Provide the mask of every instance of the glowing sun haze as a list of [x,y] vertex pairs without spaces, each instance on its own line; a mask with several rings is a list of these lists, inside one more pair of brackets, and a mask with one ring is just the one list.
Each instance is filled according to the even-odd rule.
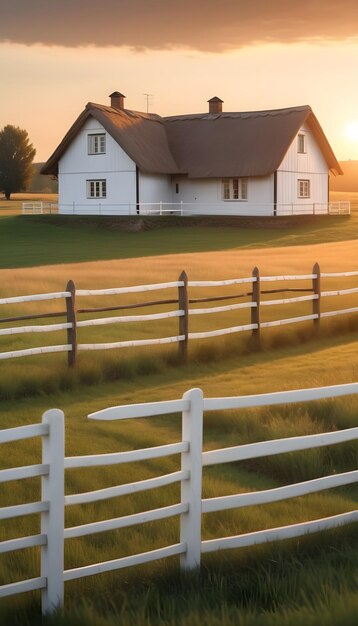
[[127,96],[126,107],[140,110],[146,110],[145,93],[155,94],[149,101],[149,110],[163,115],[207,111],[207,99],[215,95],[224,99],[224,111],[276,108],[306,104],[311,104],[339,160],[358,157],[358,0],[270,0],[223,0],[219,3],[215,0],[57,0],[0,0],[0,62],[1,82],[0,125],[13,124],[26,128],[37,150],[36,160],[46,160],[88,100],[108,104],[108,94],[117,89]]
[[348,139],[352,141],[358,141],[358,120],[354,121],[350,121],[346,126],[346,134]]

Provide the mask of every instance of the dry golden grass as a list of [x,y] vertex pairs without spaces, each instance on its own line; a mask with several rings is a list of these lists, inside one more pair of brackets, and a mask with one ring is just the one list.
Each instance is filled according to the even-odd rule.
[[[2,382],[31,373],[27,388],[29,396],[37,378],[62,375],[64,385],[51,391],[51,384],[36,398],[2,402],[2,421],[7,427],[38,421],[41,412],[51,405],[63,408],[66,415],[66,454],[81,454],[125,449],[177,440],[178,421],[171,418],[154,420],[149,426],[130,420],[122,423],[88,424],[84,418],[88,413],[110,405],[179,397],[188,387],[201,386],[207,395],[232,395],[351,382],[357,379],[358,364],[356,342],[336,344],[333,333],[330,341],[242,356],[220,361],[208,343],[206,364],[191,362],[188,367],[145,372],[141,375],[98,384],[100,371],[105,365],[105,355],[98,353],[82,353],[94,367],[87,370],[83,386],[72,387],[58,363],[66,360],[64,354],[3,362]],[[320,261],[322,271],[345,271],[358,269],[357,241],[316,245],[159,256],[9,270],[2,270],[0,292],[5,296],[63,290],[69,278],[75,279],[78,288],[96,288],[144,284],[176,280],[181,270],[186,269],[190,279],[222,279],[250,275],[254,265],[258,265],[263,275],[310,273],[315,261]],[[355,424],[356,405],[348,402],[328,411],[326,403],[309,420],[307,412],[225,415],[206,416],[206,446],[214,447],[246,441],[247,434],[251,433],[251,440],[311,432],[320,432],[326,428],[344,427]],[[329,493],[261,510],[243,515],[239,513],[204,520],[205,537],[236,533],[258,528],[312,519],[353,509],[356,492],[344,492],[336,496]],[[170,542],[177,541],[177,527],[170,523],[122,533],[118,536],[73,543],[66,553],[66,568],[160,546],[164,536]],[[275,466],[269,462],[257,468],[227,470],[220,474],[207,473],[204,478],[205,497],[254,488],[269,488],[287,480],[295,468],[289,459]],[[93,618],[79,618],[78,623],[99,624],[114,624],[114,620],[103,622],[101,608],[106,589],[123,591],[128,585],[128,572],[122,577],[98,577],[94,582],[85,580],[69,588],[76,604],[83,593],[100,607]],[[300,565],[296,557],[294,567],[288,565],[279,582],[267,591],[257,575],[247,594],[251,599],[256,591],[265,596],[261,603],[257,600],[258,613],[267,603],[267,596],[277,599],[277,589],[287,583],[296,590],[303,584],[290,583],[289,575],[296,569],[303,572],[307,570],[307,562]],[[26,576],[38,575],[37,563],[32,552],[28,561],[4,559],[0,564],[0,572],[6,581],[23,576],[22,569],[26,566]],[[70,491],[107,487],[105,480],[115,483],[116,475],[112,470],[85,477],[77,473],[68,484]],[[121,502],[121,514],[151,508],[172,502],[176,492],[169,490],[153,500],[144,495],[133,503]],[[114,507],[88,508],[83,515],[73,508],[67,524],[93,521],[92,516],[114,517],[119,512],[115,502]],[[34,448],[22,445],[17,457],[13,452],[1,460],[4,465],[33,462]],[[36,496],[26,484],[23,494],[12,486],[2,497],[9,497],[8,506]],[[62,302],[21,305],[21,311],[58,310],[65,307]],[[345,552],[339,589],[349,589],[347,569],[355,554],[350,543],[350,561]],[[317,477],[313,472],[321,456],[300,460],[299,469],[309,472],[306,478]],[[145,468],[145,477],[176,469],[170,461]],[[115,617],[116,623],[154,624],[166,618],[158,611],[152,621],[132,615],[129,623]],[[185,608],[186,614],[181,623],[189,623],[187,607],[191,597],[174,589],[173,594]],[[324,288],[349,287],[354,281],[333,279],[325,282]],[[327,585],[328,573],[322,574],[322,593],[330,596],[336,581],[333,573],[331,586]],[[28,617],[31,608],[26,597],[20,600],[28,623],[35,624],[36,618]],[[121,469],[119,483],[141,478],[130,468],[125,475]],[[318,579],[317,567],[303,590],[316,588]],[[19,526],[17,522],[5,527],[4,536],[16,536]],[[333,462],[346,463],[346,456],[343,451],[339,457],[327,458],[327,473]],[[109,299],[83,298],[79,305],[102,304]],[[118,303],[144,299],[143,294],[115,298]],[[276,552],[264,552],[264,562],[277,564]],[[293,593],[289,597],[289,606],[300,606],[302,601]],[[147,294],[148,299],[167,297],[166,291]],[[124,607],[127,597],[123,596],[110,607]],[[39,345],[51,339],[45,335],[35,337]],[[17,615],[18,609],[14,601],[7,614]],[[156,352],[150,349],[145,351],[147,364]],[[19,307],[3,307],[2,311],[9,315]],[[205,590],[207,597],[211,597],[215,584]],[[222,595],[218,593],[216,606],[223,606]],[[339,300],[339,305],[348,304],[352,297]],[[162,569],[147,568],[151,576]],[[99,327],[96,331],[105,337],[107,331]],[[135,606],[139,606],[137,582]],[[111,333],[125,332],[114,326]],[[64,622],[75,624],[67,614]],[[25,527],[23,533],[39,531]],[[208,324],[199,318],[194,324]],[[333,543],[333,548],[337,553],[340,545]],[[234,600],[243,595],[239,589]],[[273,315],[274,311],[265,311],[265,315]],[[265,582],[273,578],[265,574]],[[143,568],[138,574],[143,579]],[[242,561],[239,572],[242,579]]]
[[[191,279],[222,279],[250,276],[253,266],[258,265],[262,275],[275,275],[311,273],[314,262],[318,259],[324,272],[358,270],[358,241],[349,241],[288,248],[256,249],[170,255],[141,258],[5,270],[1,271],[0,297],[50,292],[64,290],[68,279],[73,279],[78,287],[95,289],[175,281],[184,267]],[[133,358],[143,362],[139,369],[149,368],[148,360],[163,357],[175,358],[178,347],[159,346],[79,353],[79,371],[85,382],[99,382],[102,371],[111,370],[110,380],[123,377],[132,366],[127,361]],[[43,379],[46,387],[62,377],[66,387],[70,374],[66,369],[67,354],[61,353],[13,359],[2,362],[2,389],[10,389],[13,381],[28,380],[29,394]],[[170,319],[157,322],[116,324],[78,329],[78,343],[112,342],[173,336],[178,333],[178,319]],[[195,359],[200,358],[202,362],[216,360],[217,350],[241,353],[246,350],[247,332],[239,335],[190,342],[190,355]],[[0,337],[0,352],[67,343],[65,330],[54,333],[33,333]],[[246,309],[213,315],[198,315],[190,317],[190,332],[198,332],[250,323],[250,312]],[[142,293],[108,297],[77,297],[77,307],[111,306],[143,301],[177,297],[177,289],[167,291]],[[313,323],[308,322],[272,329],[264,329],[262,333],[266,345],[275,345],[306,340],[311,335]],[[1,305],[1,317],[52,311],[65,311],[64,299],[53,301],[14,305]],[[310,301],[286,306],[262,307],[262,322],[309,314],[313,311]],[[322,310],[334,310],[358,306],[358,293],[338,298],[324,298]],[[204,289],[190,289],[190,297],[203,297],[240,292],[237,287]],[[357,278],[333,279],[322,280],[322,289],[327,290],[357,286]],[[334,335],[336,331],[335,321],[323,320],[322,327]],[[297,282],[289,287],[309,287],[311,281]],[[268,288],[285,288],[287,284],[275,283],[262,286]],[[152,313],[153,309],[147,308],[122,313]],[[175,309],[175,304],[155,309],[159,311]],[[103,316],[95,313],[89,316],[93,318]],[[49,321],[58,322],[65,321],[60,318]],[[115,312],[102,315],[121,315]],[[115,376],[116,367],[122,370]],[[243,284],[242,291],[250,291]],[[6,327],[15,325],[7,322]]]
[[6,200],[4,196],[0,196],[0,216],[18,215],[22,214],[22,202],[35,202],[40,201],[52,203],[58,203],[58,194],[51,194],[31,193],[27,192],[25,193],[18,193],[12,194],[9,201]]
[[333,202],[342,200],[342,201],[346,200],[350,200],[351,202],[351,209],[355,210],[357,209],[358,201],[358,192],[342,191],[330,191],[330,201]]
[[165,255],[139,258],[60,265],[1,270],[1,294],[6,295],[22,295],[63,289],[69,279],[74,279],[78,288],[97,288],[127,286],[176,280],[184,268],[191,280],[220,279],[249,276],[254,266],[258,266],[262,275],[273,275],[310,273],[315,262],[319,262],[323,272],[358,270],[358,240],[347,241],[312,245],[264,249],[230,250],[214,252]]
[[[9,202],[29,201],[33,200],[35,201],[39,200],[55,202],[58,198],[58,194],[54,193],[46,193],[26,192],[21,193],[16,193],[12,194]],[[1,202],[5,201],[4,196],[1,196],[0,199]]]

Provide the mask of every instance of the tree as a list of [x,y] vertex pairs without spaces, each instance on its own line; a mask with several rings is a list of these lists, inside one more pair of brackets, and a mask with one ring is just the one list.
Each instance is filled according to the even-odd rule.
[[36,152],[32,144],[30,143],[27,131],[11,125],[6,125],[0,132],[0,190],[4,193],[7,200],[10,199],[11,193],[23,191],[33,175],[32,162]]

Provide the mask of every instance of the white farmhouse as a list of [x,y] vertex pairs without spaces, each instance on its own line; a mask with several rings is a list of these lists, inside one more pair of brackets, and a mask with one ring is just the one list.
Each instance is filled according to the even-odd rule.
[[165,213],[261,216],[327,212],[329,196],[329,175],[343,173],[317,119],[309,106],[305,106],[265,111],[222,113],[222,100],[216,97],[209,100],[209,113],[165,117],[124,109],[124,96],[117,91],[110,95],[111,106],[88,103],[53,154],[42,169],[42,173],[56,175],[59,181],[59,212],[63,214],[80,214],[129,215],[155,213]]

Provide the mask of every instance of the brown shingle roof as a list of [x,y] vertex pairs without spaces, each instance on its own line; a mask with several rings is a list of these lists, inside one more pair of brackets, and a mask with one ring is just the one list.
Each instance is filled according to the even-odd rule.
[[231,177],[236,176],[264,176],[272,173],[279,167],[289,147],[303,124],[308,123],[318,142],[330,169],[340,173],[340,167],[317,120],[309,106],[298,107],[266,111],[175,116],[165,118],[166,128],[170,146],[182,173],[187,173],[190,178]]
[[162,174],[172,174],[179,173],[178,168],[170,151],[163,118],[158,115],[142,113],[128,110],[119,110],[99,104],[88,103],[85,109],[77,119],[42,169],[40,173],[58,175],[58,161],[84,124],[90,116],[94,117],[133,160],[142,172]]
[[127,110],[119,110],[90,102],[68,132],[58,147],[42,169],[42,174],[57,174],[58,161],[87,119],[92,116],[98,121],[132,159],[141,171],[156,174],[186,174],[191,178],[203,178],[245,176],[265,176],[275,171],[281,163],[289,147],[303,124],[308,125],[316,139],[331,171],[341,175],[342,171],[326,138],[314,114],[309,106],[305,106],[275,110],[238,113],[201,114],[165,117]]

